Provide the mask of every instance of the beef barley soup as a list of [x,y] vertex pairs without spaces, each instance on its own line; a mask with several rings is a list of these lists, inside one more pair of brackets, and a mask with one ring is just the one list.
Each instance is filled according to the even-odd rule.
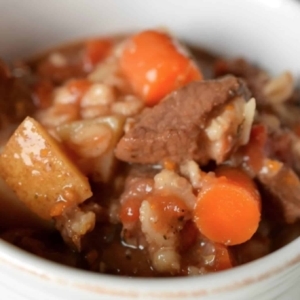
[[[0,221],[0,237],[36,255],[74,267],[102,273],[147,277],[200,275],[232,268],[269,254],[300,235],[300,150],[299,91],[295,88],[293,76],[287,71],[274,77],[244,58],[227,59],[184,45],[168,33],[160,30],[148,30],[124,37],[93,38],[73,45],[59,47],[35,58],[10,64],[0,61],[0,174],[2,178],[0,199],[3,209],[10,217],[10,222]],[[12,206],[24,205],[21,216],[14,212]]]

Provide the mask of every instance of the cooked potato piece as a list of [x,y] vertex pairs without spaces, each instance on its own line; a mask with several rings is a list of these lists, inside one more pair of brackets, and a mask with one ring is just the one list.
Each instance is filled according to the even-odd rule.
[[3,151],[0,157],[0,175],[18,196],[20,200],[26,204],[30,209],[44,219],[51,219],[52,215],[56,215],[67,206],[80,203],[92,196],[91,188],[87,179],[66,155],[56,142],[37,121],[31,118],[27,117],[17,129],[8,142]]
[[44,220],[39,217],[27,207],[24,203],[20,201],[16,195],[7,185],[0,176],[0,228],[3,226],[10,229],[24,227],[29,228],[27,227],[46,229],[54,229],[54,223],[50,220]]
[[114,149],[120,138],[123,132],[124,118],[121,116],[107,116],[89,120],[83,120],[65,124],[57,127],[57,134],[67,148],[71,149],[78,157],[77,163],[82,171],[86,174],[90,176],[93,181],[100,182],[108,182],[112,176],[116,161],[114,153]]

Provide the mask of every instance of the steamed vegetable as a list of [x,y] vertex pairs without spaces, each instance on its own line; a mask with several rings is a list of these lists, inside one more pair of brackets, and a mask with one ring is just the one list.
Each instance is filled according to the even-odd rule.
[[14,192],[10,189],[0,176],[0,212],[1,228],[4,224],[7,228],[22,228],[22,227],[26,228],[28,227],[46,229],[51,229],[54,224],[49,220],[44,220],[39,217],[32,211],[22,202],[18,198]]
[[0,175],[12,189],[21,201],[25,203],[30,209],[42,218],[49,219],[54,215],[58,215],[63,211],[65,207],[74,205],[82,202],[93,195],[87,179],[67,156],[57,143],[38,122],[28,116],[17,129],[6,145],[0,157]]
[[200,231],[208,238],[213,241],[227,245],[234,245],[242,243],[250,239],[257,229],[259,224],[261,213],[261,204],[259,194],[252,180],[242,171],[238,169],[223,167],[216,171],[217,178],[209,183],[207,187],[200,191],[195,209],[195,222]]
[[199,80],[203,77],[200,70],[196,66],[194,62],[190,59],[183,48],[173,39],[168,34],[158,31],[148,30],[133,36],[127,43],[124,48],[121,58],[121,68],[123,72],[128,79],[134,90],[139,96],[143,98],[146,104],[151,106],[157,103],[166,95],[176,89],[187,84],[192,81]]

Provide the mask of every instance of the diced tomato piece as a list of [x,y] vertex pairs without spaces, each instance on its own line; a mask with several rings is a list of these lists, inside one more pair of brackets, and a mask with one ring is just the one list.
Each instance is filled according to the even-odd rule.
[[92,39],[87,42],[86,45],[85,53],[84,58],[84,65],[87,69],[91,69],[100,62],[108,56],[112,48],[113,44],[112,40],[110,39]]
[[67,87],[72,94],[80,101],[80,100],[90,87],[92,84],[89,80],[85,79],[76,79],[78,80],[73,80],[69,82],[68,81]]
[[141,202],[139,199],[135,198],[129,198],[129,199],[125,201],[121,208],[120,215],[121,222],[124,224],[133,223],[137,222],[139,219],[139,211],[141,203]]

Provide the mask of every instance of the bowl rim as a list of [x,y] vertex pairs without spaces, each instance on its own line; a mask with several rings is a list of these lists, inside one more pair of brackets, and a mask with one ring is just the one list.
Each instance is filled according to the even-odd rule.
[[[181,299],[184,297],[197,297],[220,294],[221,293],[234,291],[246,286],[250,286],[260,281],[266,280],[283,272],[300,266],[300,236],[292,242],[270,254],[249,263],[227,270],[208,274],[204,276],[157,278],[151,278],[129,277],[96,273],[91,272],[70,267],[38,257],[15,246],[1,239],[0,240],[0,270],[2,264],[16,272],[31,276],[36,279],[47,281],[63,286],[68,286],[75,289],[103,295],[116,295],[121,298],[130,297],[149,296],[159,299],[163,297],[171,297]],[[285,0],[284,4],[300,11],[300,2],[297,0]],[[263,0],[261,4],[264,5],[271,4],[271,0]]]
[[41,258],[0,239],[0,267],[2,263],[16,272],[31,276],[35,279],[52,282],[61,286],[70,286],[75,289],[102,295],[116,295],[120,298],[146,296],[160,299],[164,297],[171,297],[180,299],[184,297],[197,297],[220,294],[221,293],[232,292],[241,288],[252,285],[258,282],[266,280],[283,272],[295,268],[300,265],[300,236],[287,245],[263,257],[249,263],[226,270],[214,273],[210,273],[202,276],[157,278],[152,278],[130,277],[97,273],[67,266]]

